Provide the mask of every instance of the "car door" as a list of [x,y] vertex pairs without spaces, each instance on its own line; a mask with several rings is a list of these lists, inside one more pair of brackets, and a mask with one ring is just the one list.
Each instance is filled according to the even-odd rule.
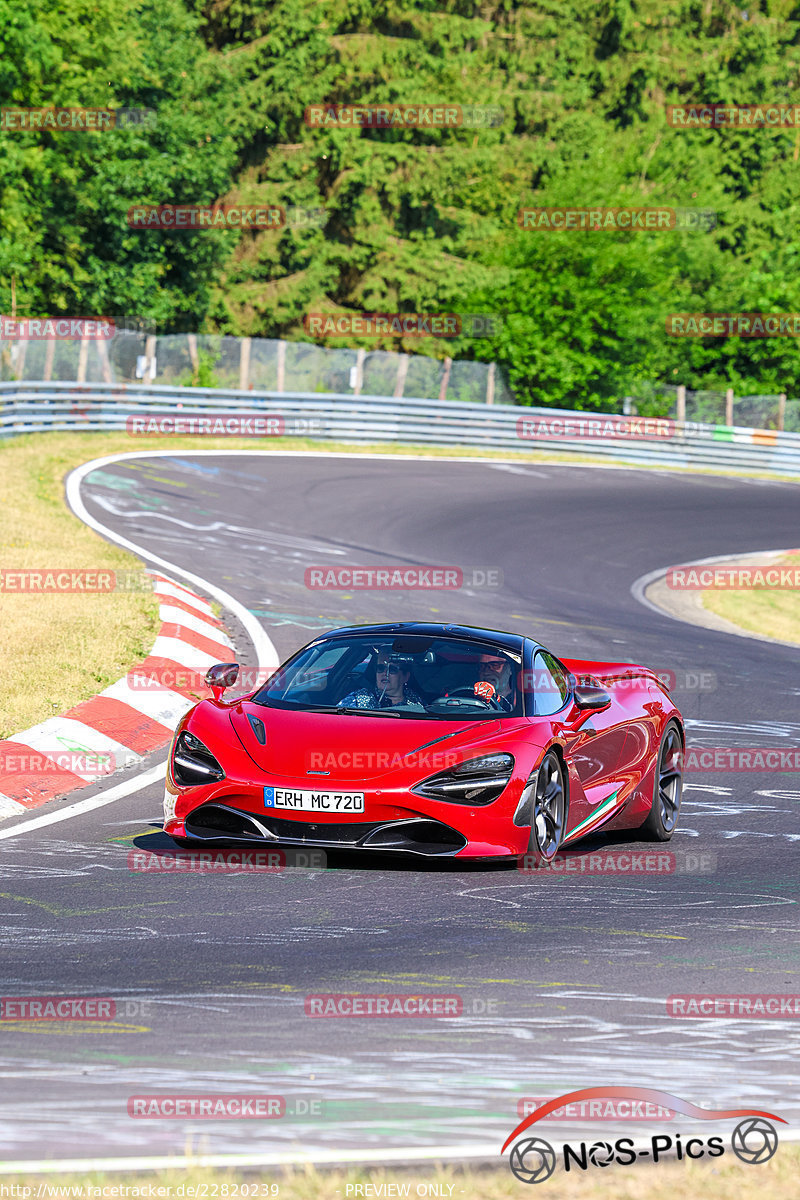
[[[611,693],[611,704],[603,710],[580,710],[571,700],[573,692],[566,669],[554,656],[539,649],[534,656],[534,703],[536,715],[552,715],[554,731],[562,740],[571,775],[575,775],[585,796],[589,811],[612,795],[621,782],[619,777],[627,733],[627,715]],[[581,814],[571,811],[569,825],[574,826],[574,818]]]

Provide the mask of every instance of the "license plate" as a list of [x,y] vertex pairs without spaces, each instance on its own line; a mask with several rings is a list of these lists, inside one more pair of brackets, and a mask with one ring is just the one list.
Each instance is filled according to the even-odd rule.
[[337,792],[288,789],[264,786],[264,807],[309,812],[364,813],[364,792]]

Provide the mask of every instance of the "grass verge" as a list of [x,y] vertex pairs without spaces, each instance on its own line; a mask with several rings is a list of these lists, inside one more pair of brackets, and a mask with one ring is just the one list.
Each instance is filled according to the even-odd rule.
[[[797,591],[766,588],[739,590],[711,590],[702,592],[701,603],[706,610],[722,617],[746,631],[765,635],[786,642],[800,643],[800,595]],[[768,564],[771,566],[789,565],[795,568],[800,567],[800,551],[794,551]]]
[[[224,1172],[190,1167],[136,1175],[99,1173],[64,1176],[0,1177],[0,1188],[5,1180],[29,1191],[12,1193],[20,1200],[86,1200],[134,1199],[138,1193],[128,1189],[152,1187],[140,1194],[165,1200],[306,1200],[361,1200],[365,1197],[408,1196],[449,1197],[453,1200],[519,1200],[529,1194],[507,1167],[487,1168],[433,1166],[406,1170],[334,1170],[321,1172],[311,1168],[269,1174],[257,1171]],[[697,1200],[738,1200],[755,1188],[761,1200],[786,1200],[796,1194],[796,1182],[800,1172],[800,1149],[793,1144],[781,1146],[770,1161],[762,1165],[741,1164],[727,1149],[724,1156],[706,1163],[668,1160],[660,1163],[565,1174],[560,1167],[542,1188],[547,1200]]]
[[[0,619],[6,635],[6,661],[15,683],[0,696],[0,737],[5,737],[67,710],[111,684],[147,654],[158,631],[158,609],[152,594],[127,592],[97,593],[20,594],[0,591]],[[262,449],[264,445],[245,438],[161,437],[134,440],[126,434],[57,432],[0,439],[0,461],[7,499],[0,510],[0,564],[6,568],[80,568],[123,571],[139,569],[138,559],[103,540],[71,514],[64,503],[63,480],[71,469],[90,459],[113,453],[156,450],[185,451],[200,449]],[[592,456],[555,454],[538,451],[494,452],[478,448],[416,447],[393,443],[362,446],[297,438],[270,439],[269,449],[344,451],[350,453],[420,454],[432,457],[492,458],[534,463],[593,463]],[[759,478],[782,478],[761,474]]]

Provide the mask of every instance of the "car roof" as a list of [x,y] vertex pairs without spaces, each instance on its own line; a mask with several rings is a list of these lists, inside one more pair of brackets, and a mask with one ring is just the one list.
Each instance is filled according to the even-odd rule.
[[448,637],[489,642],[518,654],[522,654],[524,644],[527,639],[523,635],[479,627],[448,623],[420,622],[398,622],[394,623],[356,625],[337,628],[314,639],[315,643],[330,637],[337,637],[355,634],[364,635],[385,635],[394,634],[399,636],[404,634],[425,637]]

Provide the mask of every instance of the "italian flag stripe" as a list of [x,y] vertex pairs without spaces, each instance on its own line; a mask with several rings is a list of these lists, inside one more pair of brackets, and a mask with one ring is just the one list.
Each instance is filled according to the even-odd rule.
[[620,789],[616,789],[607,799],[603,801],[595,811],[575,828],[564,840],[564,844],[569,841],[588,832],[591,828],[600,823],[610,814],[610,810],[613,808]]

